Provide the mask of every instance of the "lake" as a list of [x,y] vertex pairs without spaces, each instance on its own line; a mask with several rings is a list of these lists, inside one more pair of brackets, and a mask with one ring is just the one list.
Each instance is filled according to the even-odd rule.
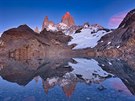
[[99,57],[97,58],[55,58],[49,59],[47,58],[43,59],[21,60],[22,61],[11,59],[5,59],[1,60],[0,65],[0,101],[135,101],[135,73],[134,62],[132,61],[126,61],[118,59],[104,58]]

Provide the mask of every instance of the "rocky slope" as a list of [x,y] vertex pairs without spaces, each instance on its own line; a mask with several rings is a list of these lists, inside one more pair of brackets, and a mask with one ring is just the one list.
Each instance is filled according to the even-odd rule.
[[97,55],[113,56],[111,55],[116,56],[117,56],[121,57],[125,55],[132,55],[130,54],[134,55],[135,51],[135,9],[131,11],[130,11],[121,23],[118,28],[111,33],[108,34],[104,36],[100,39],[98,45],[94,48],[100,53]]
[[15,28],[5,31],[2,35],[0,39],[1,43],[0,53],[1,57],[3,55],[7,57],[14,58],[18,60],[25,59],[30,59],[34,57],[38,58],[45,57],[64,56],[64,54],[68,55],[68,52],[70,55],[71,51],[71,47],[67,45],[67,42],[72,38],[69,36],[64,35],[62,32],[57,32],[53,33],[48,31],[45,29],[39,34],[34,32],[33,30],[26,25],[22,25],[17,28]]

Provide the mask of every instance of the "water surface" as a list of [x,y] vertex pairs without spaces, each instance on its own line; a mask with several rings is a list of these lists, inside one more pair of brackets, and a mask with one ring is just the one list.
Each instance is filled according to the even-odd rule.
[[67,58],[63,59],[42,59],[24,60],[20,61],[11,59],[5,60],[7,61],[3,60],[0,64],[0,97],[0,101],[135,101],[135,95],[134,97],[135,91],[135,72],[133,66],[133,62],[126,62],[122,60],[117,59],[95,58],[94,59],[90,58]]

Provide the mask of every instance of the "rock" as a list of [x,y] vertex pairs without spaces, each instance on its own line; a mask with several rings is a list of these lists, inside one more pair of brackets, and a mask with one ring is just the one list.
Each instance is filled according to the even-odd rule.
[[75,25],[75,23],[73,17],[69,14],[71,13],[67,12],[66,13],[62,18],[61,22],[65,24],[70,27],[74,25]]
[[50,26],[48,25],[54,26],[54,22],[53,21],[49,21],[48,17],[47,15],[44,19],[42,26],[42,30],[44,30],[44,28],[48,28]]
[[39,30],[37,26],[34,31],[37,33],[39,33]]
[[39,34],[38,34],[35,32],[30,28],[26,25],[22,25],[17,28],[13,28],[4,32],[1,37],[0,40],[2,40],[0,44],[2,48],[0,48],[0,55],[3,54],[5,54],[5,57],[13,58],[17,60],[22,60],[35,58],[39,59],[44,57],[48,57],[61,56],[68,52],[69,52],[68,54],[72,53],[71,52],[71,48],[67,43],[71,40],[71,36],[68,36],[64,34],[60,31],[56,32],[52,32],[48,31],[45,29]]
[[135,20],[135,9],[134,9],[130,11],[126,16],[119,26],[118,28],[125,28],[132,24]]
[[[115,57],[120,57],[131,54],[134,55],[135,55],[135,9],[131,11],[130,11],[121,23],[117,29],[116,29],[112,32],[102,37],[99,41],[96,47],[95,48],[97,51],[103,53],[98,55],[102,55],[107,54],[106,57],[108,54]],[[107,44],[110,42],[111,42],[111,44]]]

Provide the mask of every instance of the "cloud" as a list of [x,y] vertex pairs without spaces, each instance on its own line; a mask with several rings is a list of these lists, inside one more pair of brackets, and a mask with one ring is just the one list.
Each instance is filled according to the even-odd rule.
[[108,26],[109,24],[109,27],[113,28],[117,28],[124,18],[126,16],[127,12],[121,12],[119,13],[114,15],[110,18],[109,22]]

